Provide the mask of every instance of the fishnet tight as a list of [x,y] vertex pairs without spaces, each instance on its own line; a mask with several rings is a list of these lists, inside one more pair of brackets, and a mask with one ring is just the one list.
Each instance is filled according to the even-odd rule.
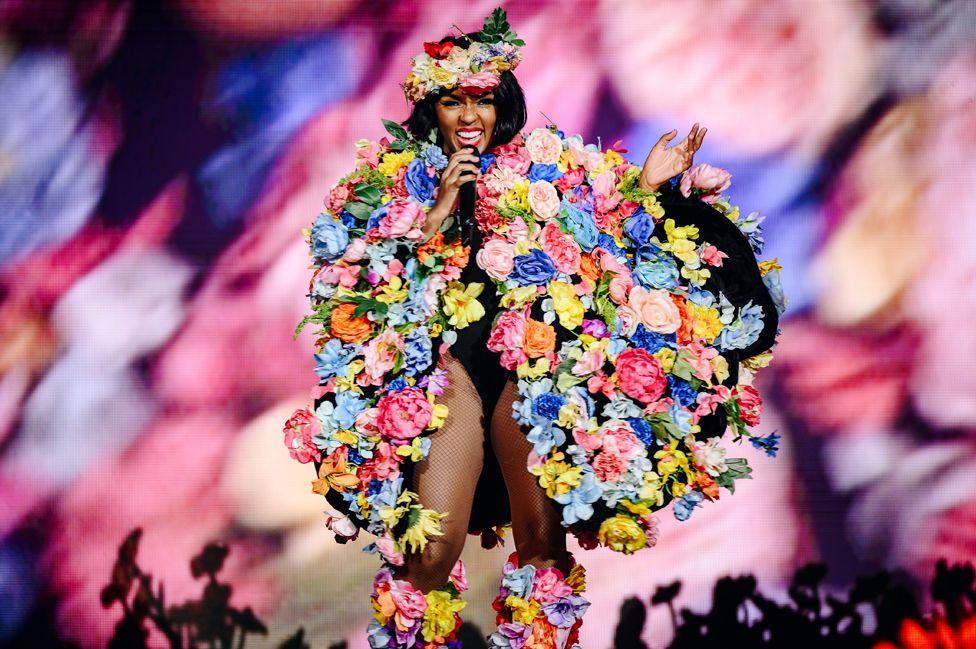
[[[433,434],[429,456],[415,468],[411,489],[417,492],[424,507],[448,513],[442,521],[443,536],[432,538],[423,553],[408,554],[404,565],[398,568],[396,576],[424,592],[444,586],[465,542],[475,489],[484,459],[484,416],[480,396],[461,362],[449,354],[445,356],[450,383],[441,399],[450,411],[443,427]],[[556,565],[565,571],[569,568],[565,534],[557,507],[546,495],[526,468],[527,456],[532,447],[512,417],[512,403],[518,398],[515,384],[508,382],[491,418],[490,436],[510,498],[514,542],[522,565],[529,563],[541,567]]]

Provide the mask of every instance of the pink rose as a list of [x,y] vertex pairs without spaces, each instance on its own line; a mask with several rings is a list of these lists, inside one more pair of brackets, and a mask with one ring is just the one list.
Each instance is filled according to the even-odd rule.
[[700,197],[703,202],[714,203],[717,199],[719,194],[731,185],[731,176],[727,170],[710,166],[702,162],[694,166],[683,174],[680,183],[680,191],[685,197],[689,197],[693,188],[703,192]]
[[410,239],[421,239],[423,235],[420,229],[426,218],[426,214],[418,203],[405,198],[395,198],[389,202],[386,215],[381,218],[378,225],[380,235],[384,237],[399,237],[404,236]]
[[592,464],[594,472],[601,481],[608,482],[616,482],[626,469],[626,461],[618,455],[603,450],[595,459]]
[[500,353],[500,363],[503,368],[514,371],[529,358],[522,349],[506,349]]
[[585,430],[579,429],[574,429],[572,433],[575,442],[581,447],[587,451],[592,452],[602,447],[603,443],[603,437],[599,432],[591,434]]
[[609,286],[609,294],[612,300],[619,305],[623,305],[628,303],[628,296],[630,291],[633,287],[633,281],[631,277],[628,273],[619,273],[612,276]]
[[558,135],[547,129],[543,128],[539,128],[532,131],[526,140],[526,148],[529,153],[532,163],[547,164],[553,165],[557,163],[562,152],[562,142]]
[[495,161],[496,167],[500,169],[507,169],[515,172],[520,176],[525,176],[530,168],[531,162],[527,149],[523,146],[516,145],[514,141],[495,149],[496,156]]
[[733,391],[738,401],[742,418],[745,423],[750,426],[755,426],[760,423],[760,419],[763,409],[761,396],[757,390],[751,385],[739,385]]
[[603,427],[603,445],[604,451],[618,455],[622,458],[629,460],[635,456],[643,446],[634,433],[629,423],[621,420],[609,420]]
[[387,329],[367,344],[364,350],[364,359],[366,372],[372,380],[370,385],[379,385],[382,381],[384,375],[394,367],[397,354],[403,350],[403,341],[400,335],[394,329]]
[[498,238],[487,240],[476,255],[477,264],[491,277],[497,280],[505,280],[514,269],[514,247],[506,240]]
[[465,592],[468,588],[468,584],[465,567],[462,561],[458,558],[449,575],[449,580],[459,592]]
[[710,244],[703,247],[701,254],[702,259],[706,264],[717,267],[721,267],[724,259],[728,258],[727,254],[721,251],[715,246]]
[[521,349],[524,341],[525,319],[521,314],[511,311],[504,311],[499,317],[491,331],[487,343],[487,348],[492,351],[499,352],[512,349]]
[[566,171],[560,178],[556,180],[556,186],[561,192],[565,193],[581,184],[585,177],[585,171],[581,168],[574,168]]
[[559,211],[560,200],[555,187],[549,181],[541,180],[530,184],[528,192],[528,201],[533,211],[541,218],[546,220],[555,218]]
[[427,608],[427,602],[424,593],[411,585],[408,581],[404,580],[390,579],[390,594],[393,602],[400,616],[412,621],[420,620]]
[[581,257],[581,251],[574,238],[563,232],[555,222],[551,221],[543,229],[540,237],[543,250],[552,260],[557,269],[562,272],[571,274],[579,272]]
[[626,337],[633,335],[640,320],[639,315],[630,307],[626,305],[618,306],[617,312],[617,316],[619,324],[620,333]]
[[681,315],[669,292],[661,290],[648,290],[638,286],[631,289],[629,296],[629,305],[638,315],[645,327],[654,332],[665,334],[676,332],[681,324]]
[[345,205],[351,192],[350,187],[345,184],[334,187],[324,203],[330,213],[337,216],[342,214]]
[[350,262],[359,262],[365,255],[367,244],[363,238],[356,238],[348,245],[344,253],[343,260]]
[[604,171],[595,178],[592,184],[594,195],[594,206],[597,212],[608,212],[614,209],[619,203],[623,196],[616,189],[617,176],[611,171]]
[[421,389],[414,387],[408,387],[382,396],[377,403],[378,412],[377,425],[382,435],[393,440],[406,442],[420,434],[427,427],[431,420],[433,407]]
[[506,237],[510,242],[515,243],[528,236],[528,227],[524,220],[521,216],[516,216],[508,225]]
[[403,565],[404,559],[402,553],[398,552],[395,547],[395,543],[392,538],[383,536],[376,539],[375,544],[377,550],[386,562],[398,566]]
[[321,460],[321,453],[312,440],[320,431],[320,423],[316,415],[306,408],[294,412],[290,419],[284,425],[284,441],[292,458],[301,463]]
[[543,604],[550,603],[572,594],[572,589],[565,581],[562,573],[559,569],[551,567],[536,569],[532,588],[531,597]]
[[502,167],[496,165],[487,173],[481,177],[482,181],[478,184],[479,194],[482,198],[489,197],[497,198],[512,188],[518,182],[522,179],[522,174],[516,170],[508,167]]
[[458,86],[461,91],[474,96],[479,96],[497,87],[500,80],[498,75],[483,70],[482,72],[464,77],[459,80]]
[[642,403],[646,404],[654,401],[661,397],[667,385],[665,375],[658,359],[642,348],[632,348],[622,352],[616,359],[616,372],[621,390],[628,396]]

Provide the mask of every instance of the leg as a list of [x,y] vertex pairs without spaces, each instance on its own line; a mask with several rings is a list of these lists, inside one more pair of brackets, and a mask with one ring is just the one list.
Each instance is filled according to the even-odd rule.
[[565,574],[569,569],[569,556],[566,549],[566,532],[561,523],[561,515],[557,504],[552,501],[538,484],[536,477],[528,472],[526,465],[528,456],[532,448],[512,416],[512,405],[519,397],[514,383],[508,382],[493,412],[491,427],[491,441],[500,465],[506,486],[511,499],[512,521],[514,541],[521,565],[531,564],[537,567],[559,567]]
[[465,369],[457,359],[448,354],[445,358],[448,370],[449,383],[442,398],[449,411],[444,426],[431,435],[432,441],[428,457],[416,466],[411,487],[418,495],[423,506],[447,514],[442,521],[443,535],[430,540],[424,552],[406,555],[404,565],[397,570],[396,576],[409,582],[418,589],[425,592],[443,587],[463,548],[471,512],[475,488],[482,468],[484,426],[481,400]]

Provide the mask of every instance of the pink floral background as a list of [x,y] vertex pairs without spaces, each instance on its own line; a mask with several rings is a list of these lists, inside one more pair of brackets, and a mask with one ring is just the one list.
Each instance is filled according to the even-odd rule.
[[[233,604],[253,607],[271,633],[247,646],[275,646],[302,625],[313,647],[340,641],[364,649],[369,585],[377,560],[331,540],[305,468],[288,460],[280,426],[315,383],[309,336],[291,337],[307,306],[308,258],[302,237],[332,183],[351,166],[355,139],[381,135],[380,117],[403,120],[408,108],[397,85],[422,42],[448,34],[452,22],[473,32],[498,1],[416,1],[83,0],[79,2],[0,0],[0,566],[0,642],[103,647],[119,614],[98,604],[120,541],[134,526],[144,527],[140,563],[164,583],[170,602],[199,595],[187,561],[207,541],[222,540],[233,548],[223,576],[234,585]],[[620,138],[638,163],[661,133],[700,122],[710,129],[698,159],[731,170],[733,202],[766,214],[767,255],[779,257],[790,304],[773,367],[762,377],[766,408],[761,431],[782,433],[785,448],[776,461],[747,450],[756,478],[681,524],[664,511],[660,546],[630,557],[594,551],[578,555],[589,570],[592,607],[582,631],[584,647],[608,647],[621,601],[682,578],[680,605],[704,606],[717,576],[753,572],[767,591],[781,590],[795,567],[814,558],[827,561],[837,584],[882,567],[901,570],[925,584],[938,557],[960,560],[976,557],[976,210],[976,6],[967,0],[535,0],[507,4],[510,21],[527,43],[518,75],[528,97],[530,128],[551,119],[565,131],[608,146]],[[484,552],[473,539],[465,553],[471,584],[465,617],[487,630],[506,548]],[[666,611],[653,608],[645,638],[653,647],[666,645],[671,630]]]

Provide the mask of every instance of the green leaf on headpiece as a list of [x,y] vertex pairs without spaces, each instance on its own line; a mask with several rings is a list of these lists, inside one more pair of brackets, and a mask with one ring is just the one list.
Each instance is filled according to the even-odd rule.
[[517,34],[512,31],[507,19],[507,15],[504,9],[498,7],[485,19],[483,27],[479,33],[475,35],[478,40],[484,43],[503,42],[518,46],[523,46],[524,42],[517,38]]

